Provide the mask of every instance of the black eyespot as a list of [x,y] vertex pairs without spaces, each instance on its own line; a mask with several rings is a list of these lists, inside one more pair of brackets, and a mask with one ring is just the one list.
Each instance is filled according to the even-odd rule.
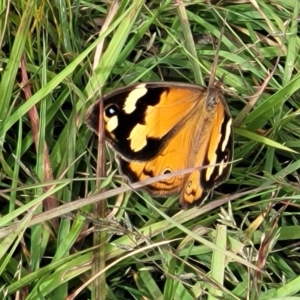
[[112,105],[108,105],[105,109],[105,116],[108,118],[110,118],[118,114],[119,110],[118,106],[115,104],[110,104]]
[[164,170],[163,169],[162,175],[164,175],[172,173],[172,170],[168,168]]

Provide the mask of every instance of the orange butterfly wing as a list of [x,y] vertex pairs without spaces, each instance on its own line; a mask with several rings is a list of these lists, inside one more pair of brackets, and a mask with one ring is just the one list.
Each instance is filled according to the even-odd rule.
[[[181,192],[180,200],[181,206],[188,207],[197,204],[202,203],[208,195],[208,191],[226,179],[232,166],[228,163],[232,158],[231,152],[228,152],[232,143],[231,119],[229,115],[221,94],[217,93],[215,96],[220,98],[215,108],[211,111],[207,110],[205,101],[206,93],[198,95],[197,103],[194,110],[199,113],[194,113],[185,121],[183,126],[172,136],[163,150],[154,158],[146,162],[136,161],[128,161],[118,156],[120,168],[123,174],[129,177],[130,181],[134,182],[164,174],[194,167],[203,167],[208,165],[212,166],[191,172],[185,175],[174,176],[169,179],[156,182],[146,186],[146,190],[154,196],[167,196]],[[215,166],[216,163],[220,163],[220,166]]]
[[[228,177],[231,167],[228,163],[232,158],[232,149],[233,137],[230,113],[220,88],[216,85],[210,89],[188,84],[161,82],[140,84],[119,89],[104,97],[104,117],[107,139],[111,146],[115,149],[121,172],[134,182],[164,174],[193,167],[200,168],[186,175],[174,176],[170,179],[156,182],[145,187],[153,196],[167,196],[181,192],[180,201],[183,206],[189,206],[203,202],[212,188],[222,182]],[[99,116],[99,106],[96,102],[88,111],[86,121],[91,128],[97,132]],[[201,167],[212,165],[206,168]]]
[[[157,156],[170,139],[184,123],[187,118],[192,114],[199,98],[203,93],[205,89],[199,86],[179,83],[174,83],[160,82],[156,83],[139,84],[122,88],[108,94],[104,98],[104,117],[106,138],[115,151],[128,160],[147,161]],[[95,102],[89,109],[84,120],[90,128],[97,133],[99,118],[99,103]]]
[[[198,152],[194,162],[196,166],[206,167],[199,171],[195,171],[189,174],[181,193],[180,200],[182,205],[187,207],[196,204],[203,203],[207,196],[209,191],[228,178],[231,170],[231,162],[233,154],[233,141],[232,120],[228,112],[227,107],[222,99],[217,104],[213,114],[210,115],[211,117],[209,124],[207,124],[209,134],[204,138]],[[219,97],[224,97],[220,94]]]

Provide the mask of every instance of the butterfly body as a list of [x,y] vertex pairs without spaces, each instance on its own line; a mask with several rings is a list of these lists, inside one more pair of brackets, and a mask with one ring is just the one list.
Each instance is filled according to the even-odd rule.
[[[191,84],[172,82],[152,82],[136,84],[119,89],[108,94],[103,98],[104,122],[106,139],[114,150],[122,173],[128,177],[131,183],[160,175],[195,167],[195,170],[188,174],[180,175],[148,185],[146,189],[154,196],[168,196],[173,194],[180,193],[180,201],[183,206],[189,206],[203,202],[207,196],[210,190],[226,179],[230,173],[233,150],[233,142],[232,121],[228,107],[218,81],[210,88]],[[95,102],[89,109],[86,116],[86,124],[97,133],[99,121],[99,103]],[[210,167],[200,169],[205,166]]]

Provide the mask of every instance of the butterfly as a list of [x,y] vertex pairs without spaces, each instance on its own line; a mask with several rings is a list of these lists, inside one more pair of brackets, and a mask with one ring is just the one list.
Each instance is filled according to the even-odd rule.
[[[147,185],[145,189],[153,196],[169,196],[175,194],[180,194],[180,204],[186,208],[203,203],[212,189],[227,179],[230,173],[233,154],[233,132],[231,115],[223,93],[221,81],[216,81],[207,88],[199,85],[174,82],[157,82],[139,83],[114,90],[103,97],[103,116],[106,140],[114,151],[120,170],[131,182],[135,182],[161,175],[196,167],[191,173],[176,176]],[[85,117],[85,121],[90,129],[97,133],[99,122],[99,100],[88,109]]]

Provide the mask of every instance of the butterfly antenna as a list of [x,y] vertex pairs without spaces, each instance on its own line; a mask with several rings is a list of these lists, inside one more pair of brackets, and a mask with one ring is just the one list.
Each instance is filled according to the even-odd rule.
[[223,37],[225,24],[222,27],[216,50],[216,54],[215,55],[214,60],[211,71],[211,75],[210,75],[208,87],[212,87],[213,86],[215,81],[216,69],[217,69],[219,53],[221,45],[222,37]]

